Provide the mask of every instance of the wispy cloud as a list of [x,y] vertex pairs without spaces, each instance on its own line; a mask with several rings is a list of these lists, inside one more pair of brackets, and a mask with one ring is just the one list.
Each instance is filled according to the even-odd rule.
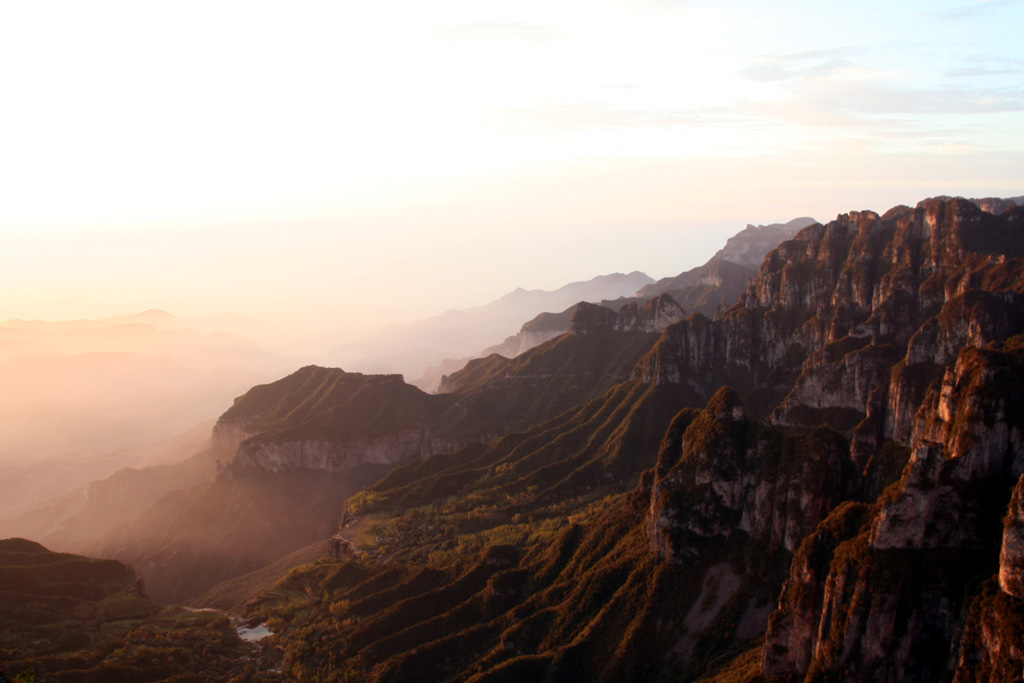
[[925,13],[924,16],[928,16],[942,19],[955,20],[962,20],[980,16],[1012,6],[1024,4],[1024,0],[974,0],[974,2],[944,10],[938,10]]
[[758,55],[752,64],[738,71],[737,75],[746,80],[758,82],[779,82],[797,78],[822,77],[829,76],[852,66],[851,58],[860,53],[859,49],[848,46],[842,46],[833,48],[805,51],[787,54]]
[[980,78],[994,76],[1017,76],[1024,75],[1024,69],[1000,68],[970,67],[962,67],[946,71],[944,75],[951,78]]
[[[857,52],[851,48],[835,49],[777,55],[759,55],[751,65],[739,70],[736,74],[743,79],[773,86],[775,96],[765,103],[744,101],[742,107],[775,116],[783,115],[795,124],[819,126],[877,126],[887,118],[887,125],[895,124],[898,117],[917,117],[938,114],[969,115],[1024,111],[1024,87],[987,87],[961,81],[929,88],[911,86],[894,80],[894,76],[880,69],[865,67],[851,60]],[[1019,71],[1008,64],[994,67],[980,61],[977,65],[963,67],[957,71],[957,77],[1012,74]]]
[[783,61],[765,59],[736,72],[744,79],[761,82],[775,82],[788,80],[794,78],[806,77],[827,76],[853,65],[847,59],[834,59],[818,64],[800,66],[794,67]]
[[991,56],[974,56],[964,59],[961,66],[947,70],[944,75],[951,78],[977,78],[1003,76],[1019,76],[1024,75],[1024,59],[1003,58]]

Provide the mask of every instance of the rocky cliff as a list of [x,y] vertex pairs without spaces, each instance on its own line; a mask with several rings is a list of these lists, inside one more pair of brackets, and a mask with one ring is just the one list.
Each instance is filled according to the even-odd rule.
[[[893,412],[882,432],[910,446],[910,457],[902,474],[872,506],[858,508],[856,525],[849,522],[851,511],[833,513],[835,519],[806,540],[795,560],[777,612],[768,629],[761,667],[766,675],[786,674],[834,680],[939,680],[953,670],[956,680],[985,680],[996,671],[1019,670],[1019,653],[1009,641],[1021,612],[1013,599],[1017,548],[1015,503],[1003,522],[1011,489],[1024,470],[1024,443],[1020,426],[1024,420],[1024,360],[1021,337],[1005,337],[1020,330],[1020,260],[971,252],[989,218],[963,219],[964,201],[932,206],[921,223],[947,246],[941,267],[937,257],[921,258],[920,263],[932,263],[928,277],[942,294],[921,310],[938,310],[909,335],[907,353],[891,372],[887,410]],[[965,587],[988,578],[991,587],[973,598]],[[1007,223],[1021,225],[1011,209]],[[969,236],[963,234],[963,224],[976,228]],[[897,342],[909,334],[892,333]]]
[[433,426],[453,402],[449,397],[428,395],[407,384],[397,375],[366,375],[334,369],[307,366],[274,383],[255,387],[235,401],[234,405],[220,417],[213,431],[213,442],[221,449],[234,455],[225,472],[236,472],[251,468],[270,472],[300,469],[342,473],[366,465],[392,465],[429,452],[450,450],[458,445],[436,437],[432,431]]

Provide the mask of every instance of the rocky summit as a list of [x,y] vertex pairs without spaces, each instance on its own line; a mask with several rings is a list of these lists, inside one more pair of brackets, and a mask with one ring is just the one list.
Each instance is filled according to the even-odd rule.
[[[252,668],[249,680],[472,681],[1018,681],[1024,660],[1024,208],[1015,200],[939,198],[885,211],[851,211],[826,224],[791,225],[728,304],[699,312],[666,290],[613,306],[581,303],[572,308],[566,330],[513,357],[490,354],[445,377],[440,394],[427,395],[395,376],[373,376],[311,366],[240,396],[214,428],[214,456],[222,461],[211,481],[166,495],[135,523],[112,531],[108,549],[169,596],[231,610],[270,629],[276,666]],[[56,672],[55,659],[20,657],[22,671]]]

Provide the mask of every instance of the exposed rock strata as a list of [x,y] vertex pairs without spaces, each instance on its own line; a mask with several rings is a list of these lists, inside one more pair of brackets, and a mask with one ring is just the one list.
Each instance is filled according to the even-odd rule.
[[652,550],[660,557],[676,562],[689,561],[702,555],[709,543],[715,544],[740,532],[752,538],[767,551],[793,551],[833,507],[849,497],[856,488],[857,476],[848,460],[848,446],[838,434],[823,429],[813,436],[789,438],[769,428],[761,428],[746,418],[737,393],[725,387],[718,392],[703,411],[686,410],[676,418],[663,445],[652,488],[647,527]]
[[466,442],[436,437],[431,428],[453,402],[450,397],[430,396],[407,384],[398,375],[366,375],[310,366],[272,384],[255,387],[242,397],[218,421],[213,434],[215,444],[234,455],[226,473],[255,469],[271,472],[302,470],[343,473],[365,465],[392,465],[426,453],[451,451]]

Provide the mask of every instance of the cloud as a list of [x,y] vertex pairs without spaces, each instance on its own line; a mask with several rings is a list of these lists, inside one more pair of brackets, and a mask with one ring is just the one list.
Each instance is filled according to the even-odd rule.
[[999,69],[980,67],[961,67],[945,71],[944,76],[951,78],[980,78],[992,76],[1015,76],[1024,75],[1024,69],[1003,68]]
[[950,78],[979,78],[993,76],[1017,76],[1024,75],[1024,59],[989,56],[972,56],[963,60],[963,65],[946,71],[944,75]]
[[889,128],[894,129],[913,127],[915,119],[939,114],[952,115],[976,115],[1024,111],[1024,88],[1017,86],[985,87],[978,83],[962,81],[963,77],[1018,73],[1017,64],[1006,62],[994,66],[986,59],[956,70],[958,80],[928,88],[897,82],[894,75],[883,70],[861,66],[850,59],[861,51],[848,46],[831,49],[776,55],[758,55],[752,64],[737,71],[739,78],[773,87],[773,97],[757,101],[746,99],[739,104],[743,109],[804,126],[827,127]]
[[758,82],[779,82],[801,78],[830,76],[853,66],[851,58],[861,53],[861,49],[850,46],[839,46],[832,48],[803,51],[789,54],[757,55],[751,65],[736,71],[737,75],[742,79]]
[[813,77],[830,75],[852,66],[852,63],[844,59],[833,59],[823,63],[793,67],[787,66],[786,61],[763,59],[752,65],[741,69],[737,73],[740,77],[749,80],[761,82],[775,82],[788,80],[794,78]]
[[974,0],[974,2],[945,10],[940,10],[924,13],[925,16],[958,21],[984,15],[1007,7],[1024,4],[1024,0]]
[[552,41],[558,39],[561,31],[558,27],[526,23],[469,23],[464,24],[440,26],[435,29],[435,37],[442,42],[523,42],[536,43]]

